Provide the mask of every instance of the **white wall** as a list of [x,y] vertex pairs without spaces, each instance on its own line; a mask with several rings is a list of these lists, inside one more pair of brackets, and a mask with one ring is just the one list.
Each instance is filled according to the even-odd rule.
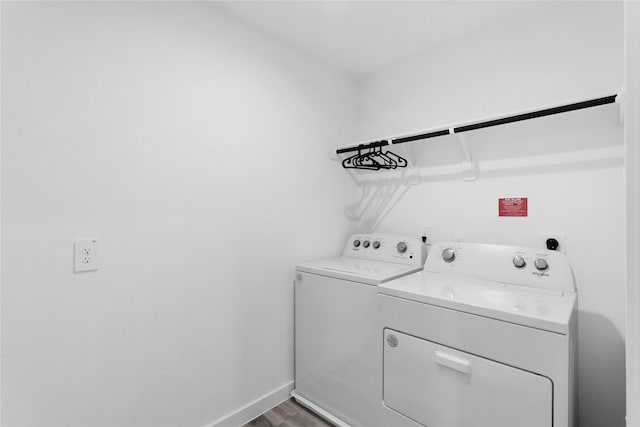
[[[623,426],[625,410],[624,347],[624,300],[625,194],[623,178],[623,138],[616,105],[465,134],[473,156],[479,163],[479,179],[463,183],[460,172],[461,153],[455,136],[395,147],[401,154],[403,147],[423,170],[421,183],[412,187],[383,220],[378,230],[419,234],[427,224],[434,240],[457,238],[462,240],[525,245],[538,245],[538,232],[564,232],[567,236],[567,253],[573,265],[579,293],[579,339],[580,427]],[[621,3],[567,3],[555,13],[532,16],[528,22],[510,22],[475,35],[368,77],[361,84],[361,141],[447,126],[481,117],[511,113],[598,96],[617,93],[623,80],[623,11]],[[525,218],[498,218],[497,207],[499,197],[529,197],[529,216]]]
[[[327,158],[325,150],[354,140],[355,86],[347,77],[239,25],[206,4],[186,2],[43,2],[2,2],[2,425],[57,426],[68,425],[205,426],[221,419],[275,389],[287,390],[293,379],[292,273],[295,262],[338,252],[352,225],[342,214],[354,188]],[[96,273],[72,273],[73,240],[81,237],[100,239],[102,267]]]
[[626,318],[627,322],[626,339],[627,399],[627,427],[640,427],[640,267],[638,263],[640,256],[640,53],[640,28],[637,24],[640,20],[640,2],[625,1],[625,68],[626,98],[625,133],[627,208],[626,212],[627,240],[627,303]]

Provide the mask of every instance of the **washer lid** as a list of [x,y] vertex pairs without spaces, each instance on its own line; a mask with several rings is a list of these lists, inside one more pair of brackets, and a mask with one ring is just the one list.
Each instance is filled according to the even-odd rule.
[[570,320],[576,304],[576,294],[572,292],[554,290],[487,281],[478,279],[458,277],[425,271],[378,286],[379,294],[388,295],[509,322],[562,334],[568,334]]
[[413,266],[404,264],[347,257],[342,256],[322,259],[297,265],[295,270],[336,278],[364,283],[366,284],[377,285],[402,276],[422,270],[422,266]]

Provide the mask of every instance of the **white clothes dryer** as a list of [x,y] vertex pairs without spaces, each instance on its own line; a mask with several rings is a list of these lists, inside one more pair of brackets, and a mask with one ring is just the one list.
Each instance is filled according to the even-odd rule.
[[383,342],[383,417],[389,426],[410,420],[422,426],[476,427],[567,427],[576,425],[576,419],[577,293],[571,268],[566,256],[558,252],[509,246],[450,242],[433,245],[423,271],[379,286],[380,314],[379,335]]
[[355,234],[347,241],[342,256],[324,259],[297,265],[294,288],[295,292],[295,390],[291,393],[295,399],[337,425],[370,426],[377,425],[382,390],[381,373],[382,353],[377,326],[377,286],[390,280],[422,270],[426,255],[426,247],[420,239],[386,234]]

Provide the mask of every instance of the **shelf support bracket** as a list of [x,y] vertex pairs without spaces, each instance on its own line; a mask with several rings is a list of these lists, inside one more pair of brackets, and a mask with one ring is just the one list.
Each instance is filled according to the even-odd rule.
[[478,177],[477,166],[477,162],[472,158],[467,142],[466,137],[461,133],[455,133],[453,127],[449,129],[449,133],[457,136],[459,141],[462,157],[461,168],[463,181],[475,181]]

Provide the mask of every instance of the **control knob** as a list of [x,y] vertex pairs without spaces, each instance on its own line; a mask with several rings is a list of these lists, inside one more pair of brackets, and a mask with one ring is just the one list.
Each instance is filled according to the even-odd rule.
[[402,241],[397,244],[397,251],[402,254],[403,253],[405,253],[407,249],[407,245],[406,242],[402,242]]
[[372,245],[374,249],[378,249],[380,246],[381,245],[379,241],[374,241]]
[[360,240],[357,239],[353,241],[353,245],[356,249],[357,248],[359,247],[361,243]]
[[513,259],[513,264],[518,268],[522,268],[526,265],[526,261],[525,260],[522,256],[515,256]]
[[452,262],[455,258],[455,251],[451,248],[447,248],[442,251],[442,258],[443,258],[445,262]]
[[548,268],[548,264],[546,260],[542,258],[537,258],[534,262],[535,267],[539,270],[545,270]]
[[364,240],[362,244],[364,248],[368,248],[370,246],[370,242],[368,240]]

